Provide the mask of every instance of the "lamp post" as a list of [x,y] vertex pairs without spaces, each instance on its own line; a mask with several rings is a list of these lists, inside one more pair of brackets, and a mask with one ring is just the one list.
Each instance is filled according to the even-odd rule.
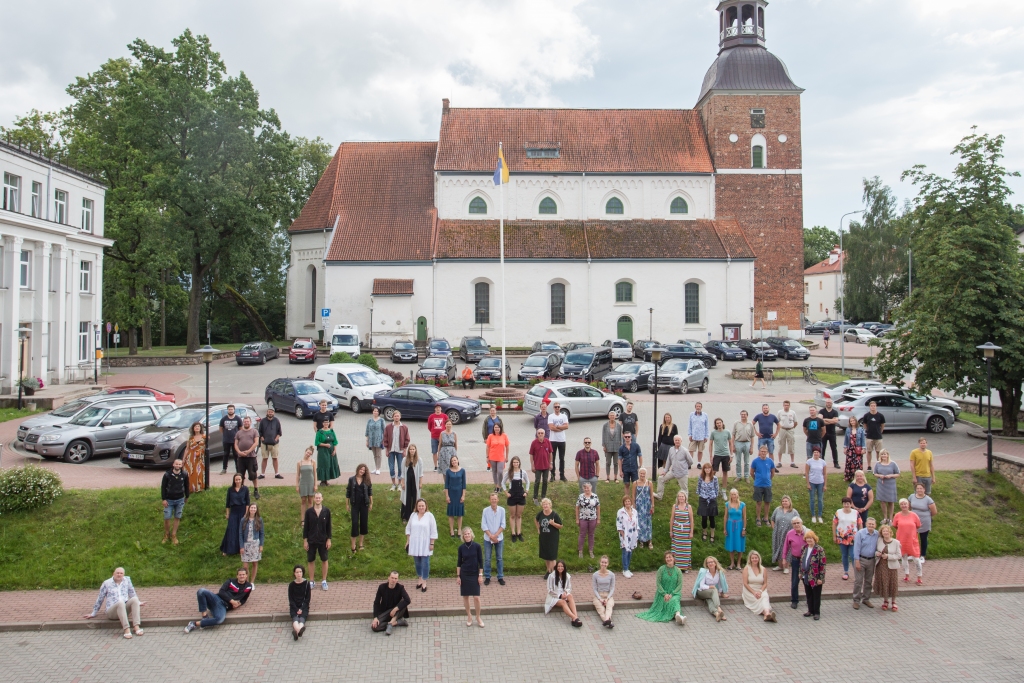
[[649,310],[649,339],[653,340],[653,306]]
[[215,354],[220,352],[208,344],[196,351],[201,354],[202,360],[206,367],[205,380],[205,419],[204,423],[206,431],[204,442],[204,453],[203,457],[204,465],[204,490],[209,489],[209,476],[210,464],[208,438],[209,432],[209,406],[210,402],[209,389],[210,366]]
[[1002,348],[990,342],[986,342],[985,344],[975,347],[983,352],[986,364],[987,372],[988,415],[987,440],[987,472],[992,473],[993,467],[991,412],[991,363],[996,353]]
[[841,375],[845,375],[845,331],[843,327],[845,324],[845,277],[844,273],[845,259],[845,253],[843,247],[843,229],[842,231],[843,220],[848,216],[859,214],[866,210],[856,210],[842,215],[839,225],[840,251],[839,257],[841,270],[840,275],[841,296],[840,294],[841,310],[839,324],[841,356]]
[[483,307],[478,310],[479,315],[478,315],[480,326],[480,336],[482,339],[483,333],[483,329],[484,319],[486,311]]
[[654,400],[653,441],[651,460],[653,465],[652,470],[653,474],[652,481],[657,484],[658,470],[657,456],[658,450],[658,432],[659,426],[657,400],[658,402],[658,371],[662,353],[657,349],[651,351],[651,359],[655,366],[654,373]]
[[17,328],[19,343],[19,370],[18,393],[18,398],[17,407],[19,411],[23,408],[23,404],[22,400],[23,394],[24,366],[24,353],[25,341],[31,328],[21,327]]

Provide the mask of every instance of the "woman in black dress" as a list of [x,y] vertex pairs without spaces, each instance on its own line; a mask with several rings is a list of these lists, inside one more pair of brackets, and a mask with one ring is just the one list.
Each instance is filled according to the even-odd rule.
[[422,467],[416,446],[410,443],[405,459],[402,465],[405,469],[405,475],[402,481],[401,497],[402,503],[400,514],[403,522],[407,522],[415,510],[418,499],[421,497],[420,484],[423,476]]
[[659,430],[658,443],[657,464],[659,468],[663,467],[668,455],[669,450],[674,444],[674,438],[678,433],[678,429],[677,425],[673,423],[673,419],[671,413],[665,413],[663,417],[663,422]]
[[483,555],[481,546],[475,542],[473,530],[467,526],[462,531],[463,543],[459,546],[457,558],[457,584],[460,588],[460,594],[463,598],[467,619],[467,627],[472,626],[473,621],[470,600],[472,596],[476,609],[476,622],[479,627],[484,627],[481,617],[481,610],[480,587],[483,582]]
[[308,614],[311,595],[310,582],[304,579],[304,568],[300,565],[296,565],[293,570],[294,581],[289,583],[288,590],[289,609],[292,622],[293,634],[293,640],[297,640],[304,634],[306,621]]
[[509,465],[504,474],[503,485],[505,489],[507,498],[507,509],[509,516],[509,525],[508,529],[511,533],[511,542],[523,541],[522,530],[522,517],[526,502],[526,495],[530,486],[528,474],[522,469],[520,456],[513,456],[509,462]]
[[359,542],[358,551],[364,550],[364,538],[368,531],[368,516],[373,504],[372,487],[368,466],[364,464],[359,464],[356,469],[355,475],[349,478],[346,493],[346,508],[351,514],[351,550],[354,554],[357,550],[356,545],[357,536]]
[[223,556],[240,554],[239,536],[241,521],[245,514],[250,503],[249,489],[243,483],[242,475],[237,473],[233,476],[233,485],[227,491],[225,517],[228,521],[227,528],[221,546],[221,551]]
[[560,530],[563,525],[562,519],[557,512],[553,511],[552,502],[548,497],[541,500],[541,509],[535,517],[535,523],[538,534],[539,544],[539,556],[545,563],[546,568],[545,579],[553,572],[558,556]]

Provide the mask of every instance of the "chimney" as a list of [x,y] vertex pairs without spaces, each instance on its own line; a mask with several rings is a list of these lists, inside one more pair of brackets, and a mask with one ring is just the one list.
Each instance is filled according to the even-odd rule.
[[448,98],[442,98],[442,115],[447,114],[450,108],[450,102]]

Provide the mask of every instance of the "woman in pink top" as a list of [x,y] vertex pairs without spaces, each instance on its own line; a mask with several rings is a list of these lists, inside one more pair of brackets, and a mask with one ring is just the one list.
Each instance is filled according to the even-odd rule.
[[509,445],[509,440],[503,431],[503,427],[501,423],[495,423],[493,427],[493,433],[487,436],[486,443],[487,457],[491,469],[495,492],[500,492],[502,479],[503,475],[504,465],[508,455]]
[[791,608],[796,609],[798,605],[800,588],[799,569],[800,560],[805,546],[804,535],[805,531],[800,517],[794,517],[791,522],[792,527],[785,537],[780,558],[785,572],[791,574]]
[[892,525],[896,530],[896,538],[899,542],[902,552],[902,565],[904,573],[904,582],[909,582],[910,566],[909,560],[914,559],[917,572],[916,585],[922,585],[922,577],[923,569],[918,534],[918,530],[921,526],[921,521],[918,515],[910,510],[909,500],[903,497],[899,502],[900,512],[893,516]]

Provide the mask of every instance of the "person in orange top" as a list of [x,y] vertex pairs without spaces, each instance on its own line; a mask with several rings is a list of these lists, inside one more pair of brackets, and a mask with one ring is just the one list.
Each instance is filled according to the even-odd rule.
[[508,456],[510,442],[503,430],[503,425],[499,422],[494,424],[492,434],[487,436],[486,441],[487,459],[490,465],[495,492],[500,492],[501,484],[505,462]]
[[475,380],[473,374],[473,370],[467,365],[462,372],[461,376],[462,380],[463,388],[467,388],[471,389],[475,388]]
[[909,575],[910,571],[909,560],[913,558],[917,571],[917,584],[921,586],[923,569],[921,562],[921,554],[918,534],[918,530],[921,526],[921,521],[918,515],[910,510],[909,500],[903,497],[899,502],[900,512],[893,515],[892,526],[896,528],[896,537],[900,544],[902,551],[902,566],[904,573],[904,582],[909,582]]

